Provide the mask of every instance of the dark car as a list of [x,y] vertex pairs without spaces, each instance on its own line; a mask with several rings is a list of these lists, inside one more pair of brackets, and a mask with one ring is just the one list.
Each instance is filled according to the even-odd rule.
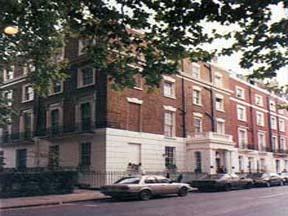
[[268,187],[273,186],[282,186],[284,183],[283,179],[277,174],[275,173],[251,173],[253,174],[248,174],[247,177],[253,179],[254,185],[257,186],[264,186]]
[[213,175],[205,175],[199,179],[198,180],[194,180],[188,183],[193,187],[198,188],[199,191],[222,190],[223,190],[227,191],[232,189],[236,189],[251,188],[253,185],[253,180],[245,177],[239,177],[238,175],[234,174],[217,174]]
[[284,184],[287,185],[288,185],[288,172],[283,172],[279,174],[282,179]]

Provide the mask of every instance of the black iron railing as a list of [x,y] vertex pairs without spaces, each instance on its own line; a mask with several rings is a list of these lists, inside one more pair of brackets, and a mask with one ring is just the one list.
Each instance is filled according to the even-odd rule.
[[110,128],[120,128],[120,124],[116,122],[100,121],[93,122],[86,120],[82,122],[63,126],[53,125],[53,127],[43,128],[37,128],[37,130],[33,131],[20,132],[16,133],[8,133],[7,131],[1,136],[0,137],[0,145],[12,143],[20,141],[32,141],[34,137],[40,137],[38,138],[49,137],[56,137],[74,133],[92,133],[96,129],[109,127]]

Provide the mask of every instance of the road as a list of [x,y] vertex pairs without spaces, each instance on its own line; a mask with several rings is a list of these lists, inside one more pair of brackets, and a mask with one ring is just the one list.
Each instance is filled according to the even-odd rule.
[[79,203],[70,203],[56,206],[52,206],[28,208],[5,210],[0,213],[1,216],[80,216],[153,216],[244,216],[288,216],[288,186],[284,186],[282,187],[260,188],[256,188],[248,190],[244,190],[225,192],[212,192],[208,193],[192,192],[188,196],[184,197],[169,196],[169,197],[156,198],[148,201],[116,201],[108,200],[83,202]]

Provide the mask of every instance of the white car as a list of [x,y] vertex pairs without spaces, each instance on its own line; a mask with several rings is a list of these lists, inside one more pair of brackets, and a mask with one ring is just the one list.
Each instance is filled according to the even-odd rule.
[[118,199],[128,197],[136,197],[142,200],[148,200],[152,197],[156,195],[177,194],[180,196],[186,196],[192,188],[188,184],[182,183],[176,183],[162,176],[154,175],[143,175],[141,176],[131,176],[122,178],[111,185],[108,185],[101,187],[100,191],[104,194],[112,197]]

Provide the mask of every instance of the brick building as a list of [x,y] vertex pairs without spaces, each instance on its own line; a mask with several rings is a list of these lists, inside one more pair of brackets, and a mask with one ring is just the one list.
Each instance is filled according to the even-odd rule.
[[218,168],[223,167],[229,172],[253,172],[261,170],[272,171],[288,169],[287,136],[288,112],[277,110],[277,104],[288,102],[256,86],[234,77],[220,68],[206,63],[191,63],[187,60],[182,61],[179,74],[172,76],[164,76],[160,87],[149,93],[141,78],[137,79],[137,84],[134,88],[121,91],[114,91],[105,74],[91,67],[82,53],[83,41],[74,39],[68,43],[63,54],[71,63],[70,77],[64,82],[55,82],[49,96],[45,98],[38,97],[25,77],[33,67],[7,67],[4,71],[4,76],[2,88],[7,90],[5,96],[14,100],[11,106],[17,110],[19,115],[12,119],[12,124],[0,129],[2,153],[5,159],[6,167],[45,167],[49,166],[78,167],[98,171],[126,170],[128,163],[141,163],[145,171],[162,171],[175,166],[181,171],[216,173]]

